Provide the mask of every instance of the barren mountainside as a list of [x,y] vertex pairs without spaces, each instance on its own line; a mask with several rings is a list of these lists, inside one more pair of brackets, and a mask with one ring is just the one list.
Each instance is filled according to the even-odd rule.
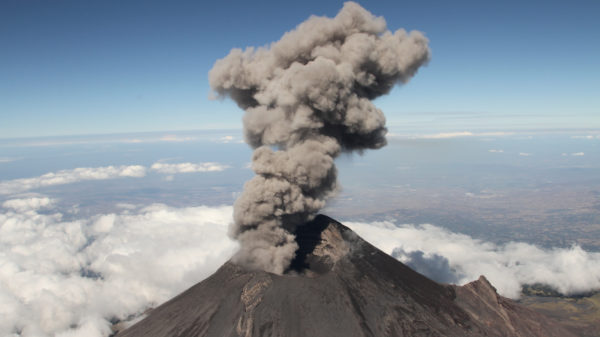
[[428,279],[366,242],[345,226],[326,216],[318,215],[315,219],[297,229],[297,240],[300,247],[289,271],[282,276],[262,271],[249,271],[231,262],[226,263],[210,277],[150,312],[147,317],[131,327],[119,333],[117,337],[234,336],[322,337],[397,336],[574,336],[550,319],[497,294],[492,286],[484,277],[464,286],[443,285]]

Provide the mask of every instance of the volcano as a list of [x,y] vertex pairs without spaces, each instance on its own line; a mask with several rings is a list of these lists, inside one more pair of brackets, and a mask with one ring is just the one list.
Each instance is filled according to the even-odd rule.
[[498,295],[495,289],[484,277],[463,286],[439,284],[418,273],[371,245],[342,224],[324,215],[319,215],[296,230],[296,238],[299,248],[289,269],[283,276],[256,270],[248,270],[230,261],[226,263],[211,276],[150,312],[147,317],[129,328],[118,333],[117,337],[234,336],[318,337],[417,336],[574,336],[549,318],[528,309],[511,300]]

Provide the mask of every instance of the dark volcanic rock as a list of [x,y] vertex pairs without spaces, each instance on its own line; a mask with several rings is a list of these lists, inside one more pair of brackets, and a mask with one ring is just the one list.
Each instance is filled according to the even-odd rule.
[[225,264],[210,277],[152,311],[144,320],[119,333],[117,337],[234,336],[323,337],[398,336],[573,336],[551,320],[498,295],[493,287],[483,278],[462,287],[439,284],[421,275],[363,240],[345,226],[321,214],[312,221],[297,229],[297,238],[300,248],[288,272],[282,276],[260,271],[249,271],[231,262]]

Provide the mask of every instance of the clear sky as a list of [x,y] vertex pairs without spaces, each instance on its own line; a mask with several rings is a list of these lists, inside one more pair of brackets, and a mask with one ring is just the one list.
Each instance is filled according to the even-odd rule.
[[[223,57],[234,47],[261,46],[272,42],[312,14],[334,16],[342,6],[342,1],[218,1],[156,1],[2,0],[0,4],[0,138],[169,130],[240,128],[242,112],[232,102],[209,101],[208,72],[216,59]],[[430,40],[432,60],[409,84],[378,100],[392,127],[463,130],[488,129],[600,128],[600,1],[390,1],[363,1],[358,3],[374,14],[384,16],[391,31],[400,28],[423,30]]]

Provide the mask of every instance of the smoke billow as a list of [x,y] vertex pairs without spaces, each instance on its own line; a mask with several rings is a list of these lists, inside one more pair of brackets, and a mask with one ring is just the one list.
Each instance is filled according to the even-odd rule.
[[376,149],[386,145],[385,116],[374,106],[371,100],[390,91],[394,85],[408,81],[429,58],[428,41],[421,32],[400,30],[393,33],[387,30],[383,17],[376,17],[356,3],[347,2],[335,18],[313,16],[268,47],[234,49],[224,58],[217,61],[209,74],[211,86],[220,97],[230,97],[246,112],[243,119],[246,142],[255,148],[252,160],[256,176],[245,184],[243,193],[235,203],[232,234],[241,244],[240,252],[235,257],[236,261],[249,267],[279,273],[285,271],[297,248],[293,234],[296,226],[305,222],[325,205],[327,198],[333,195],[337,188],[334,160],[342,151]]

